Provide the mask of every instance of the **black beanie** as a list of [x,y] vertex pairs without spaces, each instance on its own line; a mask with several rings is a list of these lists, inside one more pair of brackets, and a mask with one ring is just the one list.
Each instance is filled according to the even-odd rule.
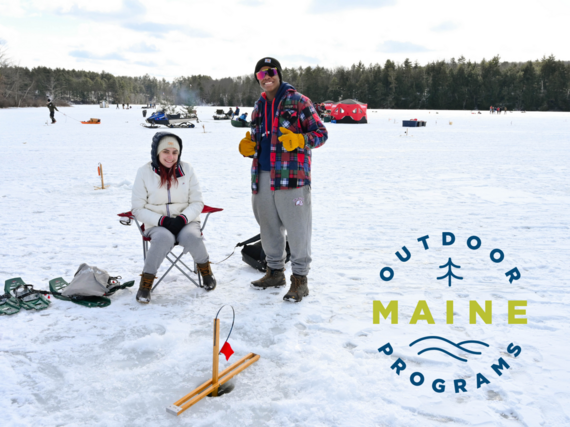
[[257,81],[259,82],[256,75],[258,71],[262,68],[266,66],[272,67],[277,69],[280,80],[280,84],[281,83],[283,82],[281,65],[280,64],[276,59],[270,57],[266,57],[261,59],[257,62],[257,63],[255,67],[254,75]]

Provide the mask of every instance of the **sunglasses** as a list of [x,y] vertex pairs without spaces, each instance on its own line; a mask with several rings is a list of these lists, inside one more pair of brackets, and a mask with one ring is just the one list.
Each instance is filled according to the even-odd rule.
[[278,73],[276,68],[271,68],[269,69],[260,71],[256,73],[258,80],[262,80],[267,75],[269,75],[271,77],[272,77],[278,74]]

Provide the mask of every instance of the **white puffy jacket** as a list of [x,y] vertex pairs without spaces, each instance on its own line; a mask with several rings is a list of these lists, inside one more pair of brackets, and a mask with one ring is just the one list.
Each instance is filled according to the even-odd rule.
[[166,186],[160,187],[160,176],[153,169],[150,161],[138,170],[133,187],[132,198],[132,212],[139,221],[144,223],[146,230],[158,225],[162,218],[166,216],[173,218],[180,215],[184,216],[187,223],[199,220],[204,205],[198,180],[191,165],[185,162],[179,162],[183,175],[177,178],[177,185],[175,184],[168,190]]

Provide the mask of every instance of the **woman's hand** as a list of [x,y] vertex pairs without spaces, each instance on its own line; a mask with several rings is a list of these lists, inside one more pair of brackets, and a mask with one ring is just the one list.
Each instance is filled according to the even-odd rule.
[[161,225],[162,226],[168,230],[176,237],[180,232],[186,224],[186,222],[182,216],[179,216],[175,218],[165,217]]

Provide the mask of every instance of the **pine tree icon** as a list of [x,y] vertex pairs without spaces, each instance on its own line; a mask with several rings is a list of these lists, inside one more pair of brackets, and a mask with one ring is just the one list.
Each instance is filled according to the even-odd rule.
[[449,286],[451,286],[451,277],[455,278],[459,280],[463,280],[463,277],[456,276],[452,271],[452,267],[458,268],[462,268],[460,266],[453,264],[451,259],[450,257],[448,261],[445,265],[439,266],[439,268],[443,268],[448,267],[448,272],[443,276],[437,278],[437,280],[445,279],[446,277],[450,278],[448,280]]

